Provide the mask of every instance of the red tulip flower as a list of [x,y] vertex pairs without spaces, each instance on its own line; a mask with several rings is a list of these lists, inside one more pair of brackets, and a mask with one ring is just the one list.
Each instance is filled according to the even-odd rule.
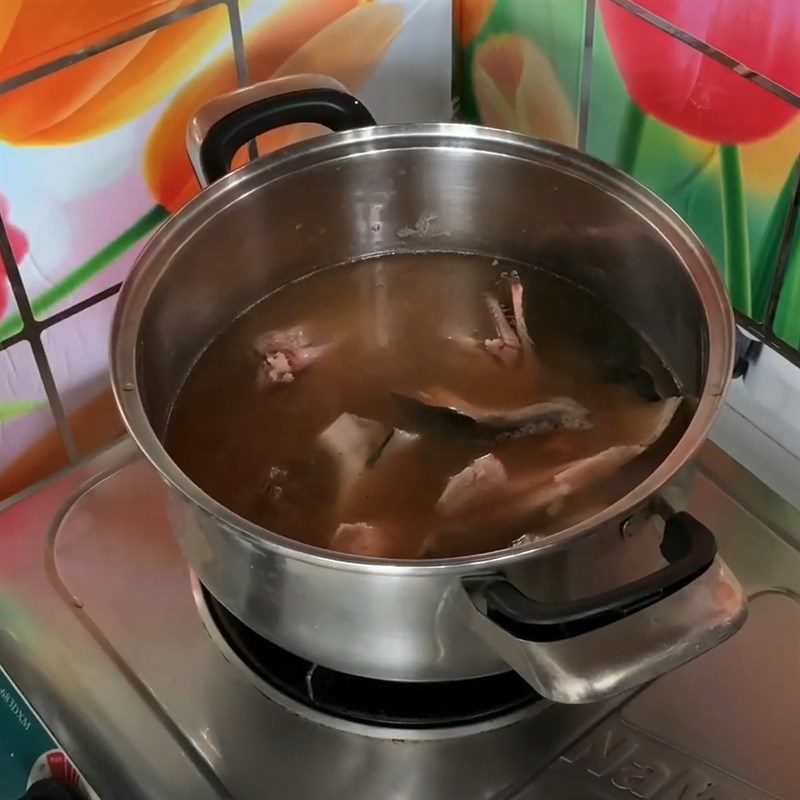
[[[26,235],[9,221],[9,208],[8,203],[4,197],[0,194],[0,214],[13,253],[18,263],[23,260],[28,251],[28,241]],[[4,316],[8,303],[9,288],[7,283],[6,268],[0,253],[0,319]]]
[[[752,314],[752,279],[742,170],[737,146],[773,135],[797,117],[798,110],[783,100],[610,0],[600,0],[603,20],[611,50],[632,101],[620,132],[618,166],[632,173],[647,114],[684,133],[720,145],[721,193],[724,226],[725,256],[723,270],[735,307],[746,314]],[[800,2],[796,0],[637,0],[638,5],[722,52],[793,93],[800,94]]]
[[[609,0],[600,0],[606,33],[615,59],[630,96],[643,111],[668,125],[695,137],[721,144],[746,143],[769,136],[788,124],[798,112],[786,102]],[[637,0],[639,5],[702,40],[795,94],[800,94],[800,2],[792,0]]]

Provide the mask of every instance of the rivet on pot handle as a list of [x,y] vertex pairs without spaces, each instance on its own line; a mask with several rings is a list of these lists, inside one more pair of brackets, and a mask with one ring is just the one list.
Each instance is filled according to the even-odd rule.
[[601,700],[641,685],[716,646],[737,631],[746,619],[746,605],[742,589],[719,555],[713,534],[689,513],[679,512],[667,517],[660,551],[669,564],[652,574],[593,597],[560,602],[536,602],[500,575],[467,577],[463,582],[470,599],[470,615],[472,628],[542,695],[562,703],[583,703]]
[[203,188],[230,172],[232,158],[241,147],[261,134],[283,126],[299,123],[315,123],[335,131],[339,131],[375,125],[375,120],[363,104],[349,93],[339,82],[328,76],[305,74],[269,80],[228,93],[214,99],[199,109],[190,122],[187,131],[187,150],[195,173]]

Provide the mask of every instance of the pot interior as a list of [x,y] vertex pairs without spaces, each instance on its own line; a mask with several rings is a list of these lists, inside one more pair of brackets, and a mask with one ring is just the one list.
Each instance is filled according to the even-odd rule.
[[[711,260],[694,235],[666,206],[627,178],[569,148],[464,126],[385,127],[324,137],[253,164],[221,180],[160,230],[142,257],[124,293],[115,334],[116,352],[135,342],[135,383],[146,417],[157,437],[163,438],[171,406],[189,369],[208,343],[246,309],[278,287],[325,266],[387,253],[428,251],[471,253],[546,269],[585,288],[634,328],[665,363],[684,395],[696,399],[695,438],[703,439],[729,380],[732,345],[732,314]],[[114,375],[117,386],[130,378],[122,356],[115,359]]]

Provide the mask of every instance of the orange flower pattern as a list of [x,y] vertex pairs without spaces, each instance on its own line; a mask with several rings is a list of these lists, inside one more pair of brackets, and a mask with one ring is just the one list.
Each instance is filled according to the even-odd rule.
[[[25,146],[63,145],[105,134],[147,111],[175,91],[193,65],[213,48],[229,28],[224,7],[217,6],[130,41],[9,92],[3,98],[3,111],[0,115],[0,138],[12,144]],[[4,21],[0,63],[10,60],[30,42],[33,22],[46,29],[47,10],[61,18],[49,0],[20,0],[17,16],[9,23],[4,5],[1,17]],[[118,14],[121,6],[142,5],[125,0],[109,3],[93,1],[74,3],[87,9],[82,24],[91,29],[101,24],[112,8]],[[159,12],[164,13],[192,5],[188,0],[173,0],[160,5]],[[78,9],[71,6],[70,15],[77,15]]]
[[[358,4],[355,0],[305,0],[289,3],[254,30],[245,40],[251,81],[302,73],[323,73],[336,79],[356,93],[402,28],[403,22],[402,7],[393,3]],[[200,190],[185,151],[185,132],[191,115],[207,100],[239,86],[233,60],[227,56],[217,60],[192,80],[174,99],[150,137],[144,158],[146,179],[156,200],[171,212],[179,209]],[[320,129],[309,125],[275,132],[259,139],[260,152],[264,153],[314,134]],[[243,156],[234,163],[241,166]]]
[[189,7],[194,0],[70,0],[66,3],[62,0],[0,0],[0,80],[4,81],[44,64],[86,49],[179,8]]
[[544,53],[528,38],[513,33],[491,37],[476,49],[472,69],[472,81],[481,120],[488,126],[513,130],[530,135],[568,144],[574,144],[576,136],[576,120],[570,103],[555,71]]
[[[138,245],[168,214],[181,208],[199,189],[184,149],[187,120],[207,100],[241,85],[230,47],[228,9],[224,3],[193,9],[195,0],[0,0],[0,81],[8,81],[37,68],[101,45],[98,53],[6,92],[1,100],[0,135],[16,167],[37,154],[14,153],[24,148],[64,148],[107,135],[138,119],[137,133],[148,123],[141,119],[149,109],[163,108],[145,145],[142,175],[155,204],[119,234],[119,218],[111,211],[96,224],[112,238],[89,258],[31,296],[35,314],[41,318],[90,283],[124,254]],[[330,75],[358,94],[405,25],[406,13],[418,23],[432,10],[403,0],[273,0],[259,8],[248,0],[240,0],[250,82],[309,71]],[[7,431],[15,446],[0,459],[3,486],[13,492],[41,478],[67,460],[56,431],[43,428],[40,439],[30,438],[39,420],[25,428],[29,416],[0,417],[0,423],[18,426]],[[258,137],[259,150],[264,153],[323,132],[318,125],[295,125]],[[100,395],[100,407],[109,412],[96,427],[97,438],[85,441],[92,450],[120,432],[119,421],[106,395]],[[104,51],[102,44],[149,21],[174,12],[182,12],[168,24]],[[25,408],[31,392],[28,375],[14,390],[13,408]],[[18,323],[12,308],[0,322],[3,338],[13,334]],[[76,416],[69,420],[83,451],[84,439]],[[98,419],[99,407],[93,402],[86,406],[86,419]],[[97,143],[111,153],[125,137]],[[140,209],[141,194],[129,207]],[[44,234],[42,248],[46,252],[50,242]],[[209,60],[210,54],[221,51],[226,54]],[[69,150],[53,160],[72,157]],[[6,298],[0,285],[0,306]],[[408,103],[412,115],[417,103]]]
[[472,43],[484,27],[494,8],[496,0],[461,0],[457,5],[457,24],[462,47],[466,47]]

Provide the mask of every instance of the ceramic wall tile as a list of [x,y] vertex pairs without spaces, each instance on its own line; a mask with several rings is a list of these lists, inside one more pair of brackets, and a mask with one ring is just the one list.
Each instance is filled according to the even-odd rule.
[[651,14],[699,40],[783,86],[796,94],[800,93],[800,72],[797,68],[796,42],[800,36],[800,5],[794,0],[672,0],[633,0],[631,5]]
[[112,37],[124,35],[126,31],[151,22],[164,15],[190,8],[198,0],[80,0],[36,0],[3,0],[0,4],[0,41],[2,45],[2,57],[0,61],[0,81],[5,82],[48,63],[98,45]]
[[80,452],[86,455],[124,434],[124,427],[115,405],[106,368],[111,324],[117,298],[109,298],[47,329],[42,336],[42,341],[65,413],[75,441]]
[[[592,84],[587,150],[625,170],[661,196],[686,219],[710,249],[724,275],[736,309],[762,322],[774,277],[777,255],[784,234],[800,149],[800,119],[796,109],[756,85],[626,11],[610,0],[600,0],[594,40]],[[800,39],[781,45],[794,50],[800,75]],[[762,47],[779,46],[762,38]]]
[[[230,16],[241,21],[243,57],[252,82],[306,71],[332,75],[363,100],[380,122],[448,119],[451,109],[451,3],[444,0],[244,0],[239,3],[141,0],[70,0],[0,0],[0,210],[36,317],[42,321],[123,281],[150,233],[200,191],[185,151],[185,130],[191,114],[208,99],[241,86]],[[121,431],[106,387],[108,324],[116,300],[110,299],[46,328],[42,338],[78,449],[87,453]],[[27,343],[3,350],[0,412],[22,415],[4,435],[8,452],[36,460],[36,477],[63,463],[63,455],[51,456],[49,443],[59,440],[50,415],[37,411],[41,388]],[[3,268],[0,274],[0,342],[20,331],[22,324]],[[259,140],[262,154],[318,131],[303,125]]]
[[[1,188],[10,206],[15,223],[28,239],[28,252],[18,264],[36,316],[44,319],[56,311],[124,279],[147,236],[174,210],[175,198],[159,192],[164,175],[174,171],[174,163],[158,159],[155,133],[175,98],[215,53],[232,53],[226,6],[217,5],[4,94],[0,128]],[[15,322],[13,317],[3,320],[0,332]]]
[[0,352],[0,500],[21,490],[67,464],[68,460],[62,441],[55,429],[54,422],[33,354],[27,342],[20,342]]
[[462,0],[458,17],[461,58],[461,112],[464,117],[494,127],[503,128],[573,145],[577,143],[578,119],[585,10],[585,0]]

